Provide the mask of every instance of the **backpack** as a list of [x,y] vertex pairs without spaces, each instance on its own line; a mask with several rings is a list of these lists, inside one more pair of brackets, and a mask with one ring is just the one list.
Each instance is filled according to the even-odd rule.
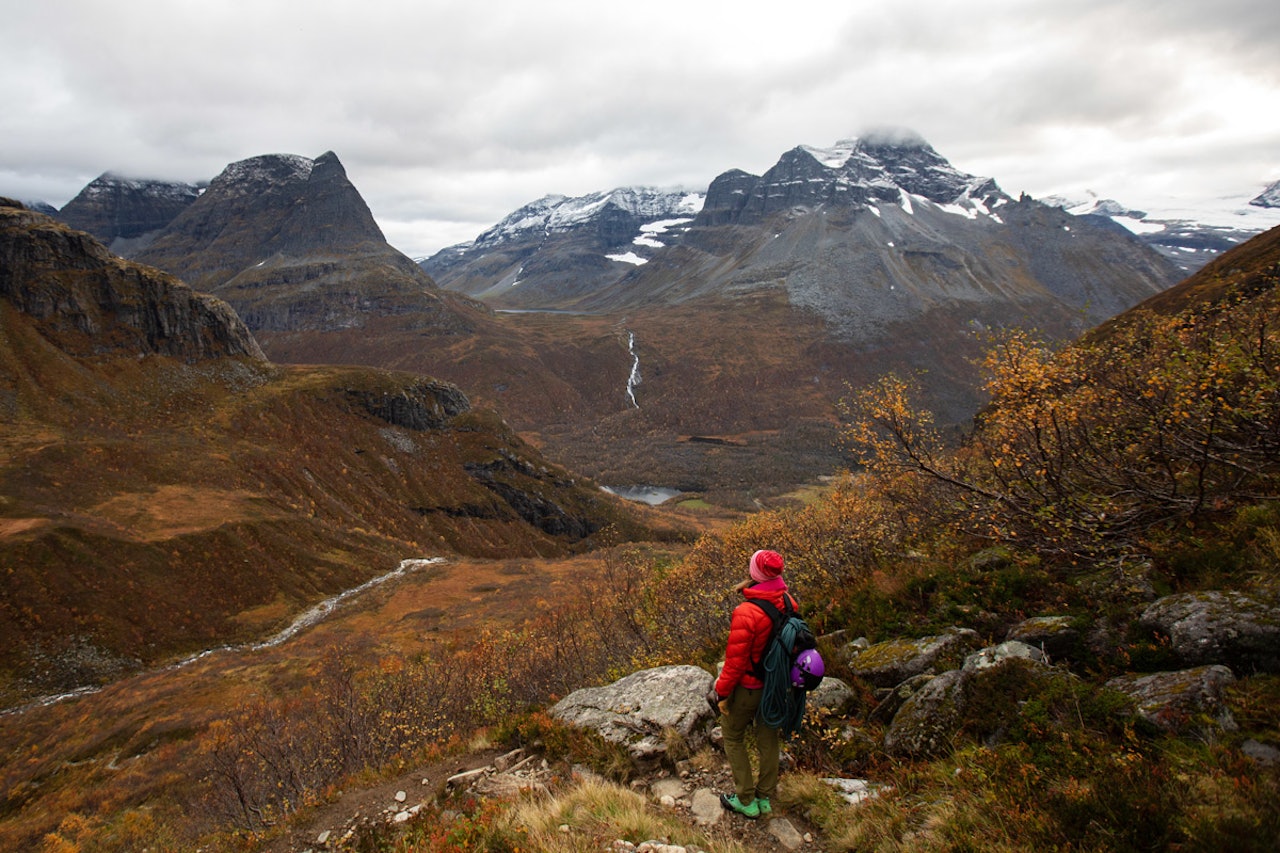
[[761,656],[752,669],[752,674],[763,683],[762,695],[757,711],[757,719],[767,727],[779,729],[784,739],[800,729],[803,718],[806,693],[819,685],[822,679],[820,674],[813,678],[806,677],[802,686],[794,686],[791,673],[800,653],[816,648],[816,639],[806,623],[796,613],[790,596],[784,595],[782,611],[769,601],[752,598],[747,601],[761,608],[770,619],[773,626]]

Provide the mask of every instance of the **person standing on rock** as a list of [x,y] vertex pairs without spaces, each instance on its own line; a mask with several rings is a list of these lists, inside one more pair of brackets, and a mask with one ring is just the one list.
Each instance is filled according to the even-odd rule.
[[[776,793],[779,772],[780,746],[779,730],[765,725],[757,719],[757,709],[761,700],[763,683],[754,673],[768,642],[773,626],[771,618],[762,608],[751,603],[752,599],[763,599],[782,611],[789,602],[791,609],[799,609],[795,599],[790,596],[782,576],[784,561],[780,554],[771,550],[757,550],[749,560],[749,579],[738,586],[746,600],[738,604],[732,613],[723,670],[706,698],[721,714],[725,753],[732,770],[736,790],[732,796],[721,794],[720,798],[723,808],[751,818],[772,814],[770,800]],[[759,773],[754,774],[746,743],[746,733],[753,727],[759,760]]]

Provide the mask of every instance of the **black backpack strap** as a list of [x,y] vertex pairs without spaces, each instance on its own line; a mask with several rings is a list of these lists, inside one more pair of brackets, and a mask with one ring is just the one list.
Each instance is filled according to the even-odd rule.
[[771,602],[762,599],[748,598],[747,601],[757,606],[770,618],[771,628],[766,643],[762,646],[761,657],[752,662],[751,674],[758,679],[763,679],[763,673],[761,669],[764,656],[786,620],[795,613],[790,596],[784,593],[783,598],[784,609],[781,610]]

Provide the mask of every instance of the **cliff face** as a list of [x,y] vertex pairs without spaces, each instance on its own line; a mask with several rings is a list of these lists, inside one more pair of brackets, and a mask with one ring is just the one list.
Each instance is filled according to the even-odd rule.
[[159,354],[190,361],[227,356],[265,357],[252,334],[230,306],[217,298],[195,292],[172,276],[116,257],[92,237],[8,200],[0,200],[0,295],[37,321],[43,334],[67,352],[78,355],[116,353]]

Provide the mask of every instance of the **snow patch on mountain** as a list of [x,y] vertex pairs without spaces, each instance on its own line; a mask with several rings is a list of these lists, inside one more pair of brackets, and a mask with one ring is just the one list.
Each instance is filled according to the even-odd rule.
[[649,259],[641,257],[632,251],[622,254],[607,254],[605,257],[613,261],[631,264],[638,266],[647,263]]
[[303,182],[309,179],[315,164],[314,160],[299,155],[289,154],[272,154],[257,156],[229,164],[215,179],[215,184],[241,186],[248,190],[251,186],[272,185],[297,181]]
[[693,217],[682,217],[680,218],[660,220],[642,225],[640,229],[641,234],[632,241],[637,245],[641,245],[653,248],[661,248],[666,245],[656,237],[664,235],[673,228],[693,222]]
[[84,188],[85,198],[95,199],[110,196],[121,189],[132,190],[155,199],[183,200],[192,199],[199,195],[205,189],[201,185],[152,179],[131,178],[109,171],[104,173]]
[[1260,194],[1248,203],[1252,206],[1266,208],[1280,208],[1280,179],[1270,185]]
[[807,145],[800,145],[801,149],[809,153],[820,163],[830,169],[842,169],[857,151],[858,140],[839,140],[835,145],[829,148],[823,148]]
[[690,222],[700,209],[705,198],[703,194],[686,191],[645,187],[626,187],[579,197],[566,197],[562,195],[548,195],[520,208],[480,235],[471,244],[463,244],[467,248],[482,248],[525,237],[532,233],[553,234],[567,231],[591,221],[600,215],[604,208],[612,206],[640,220],[650,223],[667,222],[666,226],[654,233],[660,233],[670,228],[676,219]]
[[1084,194],[1047,196],[1041,202],[1078,216],[1087,215],[1104,217],[1119,225],[1166,256],[1186,272],[1193,272],[1223,252],[1261,232],[1280,225],[1280,208],[1256,204],[1243,195],[1194,200],[1176,197],[1154,199],[1142,209],[1136,209],[1092,192]]

